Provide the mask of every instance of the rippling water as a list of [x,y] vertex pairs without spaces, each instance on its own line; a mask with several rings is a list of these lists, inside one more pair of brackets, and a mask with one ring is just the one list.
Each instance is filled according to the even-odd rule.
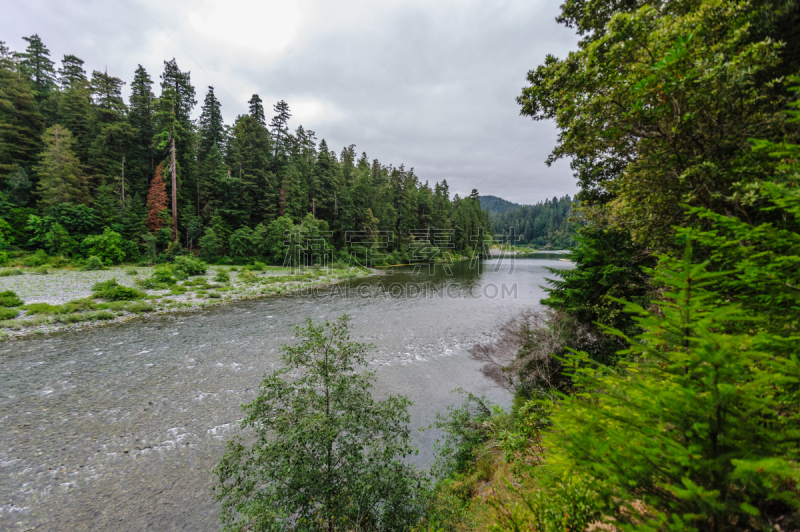
[[[279,363],[279,345],[293,341],[293,328],[309,316],[316,320],[332,319],[346,312],[353,317],[353,339],[374,344],[370,365],[377,370],[376,395],[405,393],[412,401],[413,428],[427,426],[444,407],[459,400],[451,391],[459,387],[507,404],[509,397],[487,381],[465,351],[471,344],[489,338],[498,323],[518,310],[538,304],[547,267],[570,268],[568,261],[520,259],[513,262],[485,261],[480,269],[466,262],[455,265],[450,276],[439,267],[433,272],[401,268],[390,274],[363,279],[322,292],[235,303],[205,311],[140,320],[103,328],[0,344],[0,529],[29,530],[217,530],[219,507],[211,495],[214,468],[241,415],[240,405],[252,399],[262,378]],[[415,432],[419,466],[429,463],[434,432]]]

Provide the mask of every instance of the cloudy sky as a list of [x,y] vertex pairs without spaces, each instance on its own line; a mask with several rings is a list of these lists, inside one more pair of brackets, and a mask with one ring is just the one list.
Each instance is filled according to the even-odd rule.
[[556,195],[573,194],[577,190],[566,160],[547,168],[544,161],[556,140],[555,126],[521,117],[515,99],[524,85],[526,72],[541,63],[548,52],[562,58],[578,41],[571,31],[555,23],[559,2],[551,0],[183,0],[27,0],[20,2],[4,1],[0,37],[13,50],[24,50],[23,36],[37,33],[49,48],[54,61],[69,53],[84,59],[87,71],[104,69],[130,83],[137,65],[142,64],[157,83],[165,59],[175,57],[180,68],[189,71],[201,103],[209,85],[214,85],[227,124],[246,111],[251,94],[259,93],[270,117],[272,103],[284,98],[294,113],[290,125],[311,128],[337,152],[350,143],[385,164],[412,166],[423,181],[447,180],[453,193],[468,194],[472,188],[520,203],[532,203]]

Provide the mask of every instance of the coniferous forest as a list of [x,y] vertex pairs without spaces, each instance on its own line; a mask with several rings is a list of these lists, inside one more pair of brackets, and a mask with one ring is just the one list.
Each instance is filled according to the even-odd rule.
[[16,53],[0,43],[0,207],[2,246],[80,259],[91,254],[88,237],[120,243],[123,253],[102,256],[108,263],[168,260],[191,249],[209,261],[284,260],[283,234],[299,226],[328,235],[328,244],[337,249],[337,259],[347,260],[347,232],[394,233],[386,251],[394,254],[390,261],[407,260],[412,231],[430,228],[452,230],[451,248],[459,252],[475,246],[473,237],[488,226],[488,217],[479,204],[477,191],[466,197],[451,196],[446,180],[430,186],[409,169],[383,164],[357,152],[354,144],[337,153],[312,131],[299,126],[292,133],[287,125],[292,113],[287,101],[278,101],[270,110],[255,93],[249,101],[249,112],[238,116],[233,124],[225,124],[213,86],[201,98],[199,119],[192,118],[199,96],[188,71],[182,71],[174,59],[164,62],[164,70],[156,75],[137,67],[127,103],[122,96],[124,81],[110,73],[93,70],[90,75],[81,58],[66,54],[58,66],[39,36],[32,35],[25,50]]
[[[538,248],[557,249],[565,249],[573,247],[575,242],[573,238],[574,224],[571,219],[573,211],[573,200],[568,195],[561,198],[554,197],[532,205],[517,206],[513,207],[496,202],[488,201],[482,196],[482,204],[489,209],[490,221],[496,235],[504,242],[510,242],[516,245],[530,245]],[[497,203],[502,211],[492,210],[493,203]],[[498,198],[494,199],[504,202]]]

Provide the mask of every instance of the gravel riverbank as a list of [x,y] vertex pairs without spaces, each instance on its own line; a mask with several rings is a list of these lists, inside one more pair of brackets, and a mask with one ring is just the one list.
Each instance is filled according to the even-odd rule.
[[[193,276],[168,290],[152,290],[143,288],[138,282],[150,277],[155,267],[115,267],[98,271],[86,271],[62,269],[52,270],[44,275],[30,273],[0,277],[0,292],[11,290],[26,304],[41,303],[60,305],[92,297],[92,287],[97,283],[115,278],[118,284],[134,288],[147,294],[137,305],[103,304],[102,300],[95,300],[100,311],[50,315],[37,314],[23,309],[15,319],[0,320],[0,339],[9,339],[73,329],[78,329],[125,321],[138,316],[188,311],[238,300],[278,295],[325,286],[342,280],[371,275],[378,272],[359,269],[315,269],[296,276],[287,268],[266,268],[265,272],[224,267],[210,267],[204,275]],[[217,275],[221,271],[228,273],[229,281],[219,282]]]

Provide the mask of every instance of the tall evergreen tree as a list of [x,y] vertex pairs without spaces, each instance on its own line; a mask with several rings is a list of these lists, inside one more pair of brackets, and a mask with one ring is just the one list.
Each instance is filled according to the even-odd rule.
[[70,132],[61,126],[55,125],[46,130],[43,137],[44,145],[44,151],[39,155],[40,161],[35,170],[39,178],[38,191],[43,205],[52,206],[63,203],[89,204],[91,198],[89,193],[88,180],[78,159],[73,152],[74,140]]
[[131,86],[131,91],[128,121],[134,129],[135,135],[130,157],[125,173],[130,176],[127,181],[131,183],[132,191],[144,197],[148,189],[150,178],[153,174],[155,167],[153,147],[153,138],[155,134],[154,123],[154,96],[152,92],[152,81],[145,69],[139,64]]
[[50,53],[49,49],[43,43],[37,33],[31,36],[22,38],[29,43],[24,53],[19,54],[21,71],[28,76],[32,83],[37,100],[41,102],[49,91],[55,88],[56,84],[56,75],[53,61],[49,57]]
[[237,118],[233,128],[233,136],[230,141],[229,160],[229,165],[235,177],[241,180],[242,203],[241,208],[248,213],[250,223],[254,226],[263,221],[271,221],[277,215],[278,199],[278,186],[274,174],[269,171],[271,142],[268,131],[252,117],[248,115],[242,115]]
[[274,156],[277,160],[280,154],[284,154],[288,151],[287,140],[289,136],[288,125],[288,121],[291,116],[289,106],[284,100],[281,100],[274,105],[274,111],[276,114],[273,118],[270,124],[275,144],[274,149]]
[[40,138],[44,130],[45,121],[36,104],[34,95],[26,79],[20,76],[19,66],[4,43],[0,40],[0,125],[0,176],[7,176],[17,169],[18,164],[29,171],[34,163],[36,155],[41,149]]
[[76,82],[85,81],[86,79],[86,72],[83,68],[84,61],[81,59],[73,55],[64,55],[62,62],[62,66],[58,71],[58,79],[60,87],[65,90],[71,88]]
[[212,146],[216,145],[223,152],[225,148],[225,128],[221,112],[221,106],[219,101],[215,96],[213,86],[209,86],[208,91],[203,104],[199,122],[200,132],[200,142],[198,152],[198,161],[204,161],[209,154]]
[[253,95],[249,101],[249,113],[251,117],[252,117],[263,126],[266,127],[266,121],[264,109],[262,100],[257,93]]
[[159,164],[155,171],[155,175],[151,183],[147,198],[147,207],[148,211],[147,218],[147,227],[152,233],[156,233],[165,224],[163,213],[168,207],[169,202],[166,191],[166,186],[162,175],[164,168],[164,164]]

